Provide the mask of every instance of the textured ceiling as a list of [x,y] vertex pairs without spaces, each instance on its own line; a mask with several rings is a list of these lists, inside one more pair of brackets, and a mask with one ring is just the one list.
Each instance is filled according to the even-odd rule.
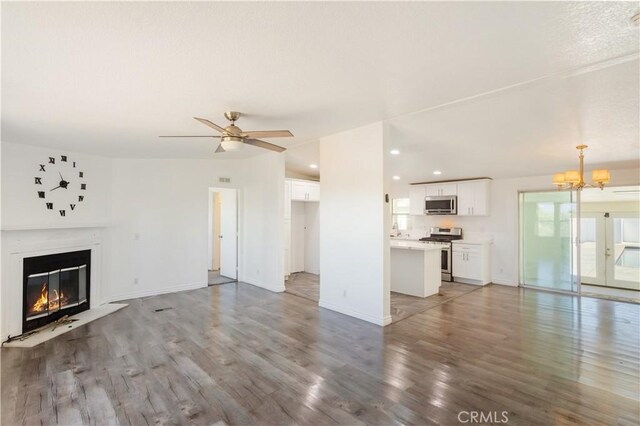
[[[587,135],[601,161],[625,161],[634,157],[615,154],[596,146],[613,140],[627,150],[634,147],[631,139],[637,136],[637,63],[633,60],[585,74],[552,76],[618,57],[628,58],[638,52],[638,29],[628,22],[639,6],[634,2],[529,2],[293,3],[289,2],[221,3],[16,3],[2,2],[2,140],[120,157],[210,158],[216,143],[206,139],[158,140],[160,134],[207,134],[208,129],[191,118],[199,115],[223,125],[222,111],[235,108],[248,114],[237,123],[245,130],[290,128],[296,138],[272,141],[290,147],[333,133],[388,118],[394,140],[414,157],[403,179],[420,178],[433,167],[483,166],[457,174],[488,174],[497,167],[496,175],[523,175],[522,163],[505,162],[503,158],[540,155],[551,169],[570,156],[577,135]],[[540,78],[537,83],[419,114],[407,114]],[[292,152],[287,156],[302,167],[312,156]],[[458,154],[458,162],[439,162]],[[605,92],[613,89],[621,103]],[[261,152],[250,148],[243,156]]]

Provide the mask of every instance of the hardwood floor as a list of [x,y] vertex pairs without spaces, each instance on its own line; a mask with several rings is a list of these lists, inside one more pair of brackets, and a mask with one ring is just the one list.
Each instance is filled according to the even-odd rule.
[[315,302],[285,293],[275,294],[243,283],[221,285],[192,291],[132,300],[129,307],[31,349],[2,348],[2,424],[99,424],[240,424],[244,425],[311,424],[457,424],[460,411],[507,412],[510,424],[601,424],[638,425],[640,311],[638,305],[490,285],[383,328],[318,307]]
[[317,302],[319,301],[319,275],[303,272],[298,272],[290,275],[288,280],[285,281],[285,292],[292,294]]
[[215,285],[224,284],[237,281],[235,280],[237,279],[233,278],[227,277],[220,274],[220,271],[215,271],[209,270],[208,273],[208,285]]
[[440,289],[438,294],[423,298],[411,296],[399,293],[391,292],[390,299],[390,311],[393,322],[397,322],[418,313],[423,312],[436,306],[467,293],[480,289],[479,286],[472,285],[453,282],[442,282]]
[[[442,282],[439,294],[425,298],[415,297],[393,292],[391,292],[390,299],[390,311],[393,322],[397,322],[417,313],[424,311],[466,293],[479,289],[479,287],[473,285],[451,282]],[[319,301],[319,275],[312,274],[305,272],[299,272],[290,275],[289,279],[285,283],[286,292],[317,302]]]

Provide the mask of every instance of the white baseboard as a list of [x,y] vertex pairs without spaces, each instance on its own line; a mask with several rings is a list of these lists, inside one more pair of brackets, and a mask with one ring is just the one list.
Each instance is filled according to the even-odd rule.
[[250,279],[247,279],[239,281],[241,282],[249,284],[263,289],[278,293],[284,292],[285,288],[284,283],[280,286],[272,287],[266,286],[262,283],[256,280]]
[[380,326],[386,326],[392,322],[391,316],[377,317],[357,311],[347,307],[337,305],[321,300],[320,299],[319,305],[320,307],[334,311],[346,315],[366,321]]
[[507,286],[516,287],[519,285],[513,282],[514,281],[509,281],[497,279],[497,280],[496,279],[492,280],[493,285],[494,284]]
[[454,282],[466,284],[481,286],[484,286],[490,283],[484,283],[480,280],[468,279],[455,277],[453,278]]
[[150,289],[128,292],[110,296],[106,299],[111,302],[152,296],[171,293],[196,289],[206,287],[209,285],[206,283],[197,282],[199,283],[193,283],[182,285],[161,288],[159,289]]

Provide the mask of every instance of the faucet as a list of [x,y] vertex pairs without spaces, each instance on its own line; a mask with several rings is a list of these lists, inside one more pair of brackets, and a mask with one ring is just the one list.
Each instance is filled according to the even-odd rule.
[[392,227],[392,232],[391,236],[395,236],[396,237],[401,236],[401,232],[399,230],[398,224],[399,223],[395,222]]

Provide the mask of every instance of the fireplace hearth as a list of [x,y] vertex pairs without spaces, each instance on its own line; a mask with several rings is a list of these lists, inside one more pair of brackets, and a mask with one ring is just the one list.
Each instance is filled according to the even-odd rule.
[[23,267],[23,322],[22,333],[27,332],[57,320],[66,315],[73,315],[89,309],[91,250],[79,251],[24,258]]

